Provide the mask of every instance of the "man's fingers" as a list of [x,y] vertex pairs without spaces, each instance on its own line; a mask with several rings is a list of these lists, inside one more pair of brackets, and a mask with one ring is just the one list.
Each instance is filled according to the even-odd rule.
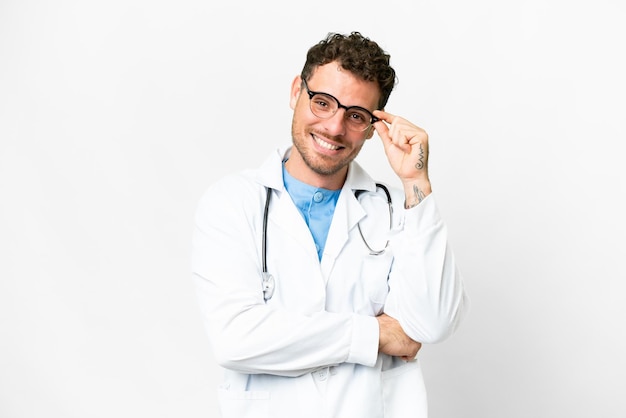
[[376,117],[390,124],[392,123],[396,116],[387,112],[380,110],[375,110],[373,113]]

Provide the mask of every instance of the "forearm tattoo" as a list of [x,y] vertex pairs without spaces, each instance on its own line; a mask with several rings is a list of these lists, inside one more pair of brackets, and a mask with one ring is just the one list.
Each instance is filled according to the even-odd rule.
[[424,161],[424,149],[422,145],[423,144],[419,144],[419,151],[420,149],[419,155],[419,159],[415,166],[415,168],[419,170],[423,169],[425,164]]
[[410,204],[408,200],[405,204],[405,208],[408,209],[412,208],[418,205],[418,204],[422,202],[425,197],[425,196],[424,192],[417,187],[417,185],[413,185],[413,198]]

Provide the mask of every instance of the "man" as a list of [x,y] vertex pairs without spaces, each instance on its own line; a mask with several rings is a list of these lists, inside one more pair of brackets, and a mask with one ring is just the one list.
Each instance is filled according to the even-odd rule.
[[[466,296],[431,189],[428,173],[428,134],[402,117],[383,111],[396,79],[389,57],[376,43],[355,32],[348,35],[332,34],[309,50],[304,68],[291,85],[290,105],[293,110],[292,146],[274,152],[261,168],[225,178],[211,186],[199,204],[194,237],[193,274],[214,354],[225,373],[218,394],[222,417],[320,418],[426,417],[426,397],[417,354],[422,344],[442,341],[453,333],[467,307]],[[403,187],[391,190],[376,184],[354,160],[366,140],[375,133],[382,139],[389,163]]]

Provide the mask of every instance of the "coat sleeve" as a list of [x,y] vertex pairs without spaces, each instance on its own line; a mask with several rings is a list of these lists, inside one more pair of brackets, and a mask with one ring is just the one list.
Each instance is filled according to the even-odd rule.
[[404,213],[403,224],[399,232],[392,237],[391,244],[394,255],[394,261],[389,278],[389,292],[385,306],[385,313],[397,319],[409,337],[423,343],[436,343],[442,341],[452,335],[460,323],[469,306],[469,302],[464,287],[463,281],[448,240],[447,229],[438,212],[434,194],[431,194],[414,208],[408,209],[400,208]]
[[376,362],[378,347],[378,324],[375,318],[351,313],[332,313],[323,311],[306,314],[288,311],[266,305],[261,286],[261,228],[265,195],[263,187],[232,178],[219,182],[210,188],[201,199],[196,212],[192,254],[192,276],[195,283],[200,307],[215,357],[222,367],[248,374],[262,373],[286,376],[298,376],[322,367],[347,362],[372,366]]

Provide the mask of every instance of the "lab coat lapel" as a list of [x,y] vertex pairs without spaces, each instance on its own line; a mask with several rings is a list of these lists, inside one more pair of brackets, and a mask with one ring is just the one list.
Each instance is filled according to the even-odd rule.
[[302,216],[293,202],[290,195],[285,191],[279,193],[275,200],[275,204],[270,211],[269,220],[274,226],[280,228],[281,232],[294,238],[305,251],[312,253],[317,261],[317,253],[315,249],[315,244],[312,236]]
[[[266,187],[274,189],[272,199],[271,207],[268,218],[268,229],[273,228],[280,228],[281,232],[294,238],[306,253],[312,253],[317,263],[317,254],[315,250],[315,244],[311,234],[304,220],[284,187],[282,171],[282,161],[290,156],[291,146],[286,146],[278,149],[265,161],[256,174],[258,181]],[[282,248],[283,243],[279,241],[274,243],[275,248]],[[268,234],[268,240],[272,240],[277,234]]]
[[337,203],[329,231],[321,264],[322,272],[326,281],[327,281],[335,262],[341,251],[349,239],[350,230],[356,226],[360,220],[365,216],[365,212],[349,189],[343,188]]
[[338,200],[329,231],[321,264],[322,270],[325,279],[327,281],[337,258],[349,239],[351,230],[357,227],[358,222],[367,214],[354,195],[354,190],[375,190],[375,183],[371,178],[356,162],[352,162],[350,166],[347,178]]

